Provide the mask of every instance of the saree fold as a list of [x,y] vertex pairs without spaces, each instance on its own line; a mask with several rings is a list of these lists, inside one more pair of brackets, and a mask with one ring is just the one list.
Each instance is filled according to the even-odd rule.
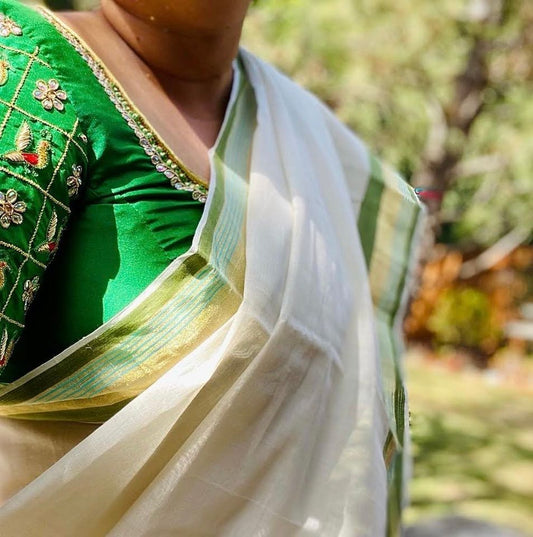
[[[35,420],[64,420],[102,423],[148,386],[166,370],[197,346],[234,314],[241,300],[244,272],[244,227],[247,185],[242,178],[247,176],[247,155],[235,155],[235,146],[247,147],[242,141],[250,138],[253,131],[255,107],[248,81],[236,81],[219,141],[211,155],[213,171],[219,177],[218,186],[213,187],[190,250],[172,263],[133,303],[94,332],[40,367],[0,390],[0,415]],[[229,143],[231,150],[225,151]]]
[[[161,346],[164,364],[149,379],[125,377],[123,395],[131,385],[136,397],[122,399],[125,405],[47,471],[0,507],[2,536],[222,536],[269,536],[378,537],[387,531],[387,487],[392,478],[383,451],[390,437],[401,458],[404,441],[405,400],[396,348],[385,355],[374,306],[376,299],[386,302],[387,292],[371,290],[368,269],[375,246],[361,241],[363,220],[371,222],[365,200],[370,184],[372,161],[365,147],[314,98],[244,50],[241,55],[258,104],[248,185],[228,162],[214,164],[216,173],[196,245],[202,251],[202,236],[213,238],[193,281],[183,290],[179,264],[170,268],[128,311],[138,315],[139,340],[160,340],[150,355],[158,365]],[[96,388],[82,395],[52,386],[28,399],[25,378],[9,392],[0,394],[0,415],[32,417],[69,416],[77,419],[101,404]],[[411,231],[402,251],[401,269],[384,276],[382,289],[393,289],[398,298],[388,310],[388,322],[398,316],[421,212],[415,198],[399,184],[399,199],[412,208],[405,218]],[[207,304],[208,329],[200,340],[194,327],[189,345],[172,325],[184,305],[172,301],[207,281],[213,286],[201,292],[194,302]],[[162,332],[160,320],[151,324],[149,316],[165,308],[158,301],[162,292],[172,307],[167,310],[168,326]],[[375,245],[385,245],[391,232],[386,226],[373,232]],[[115,345],[123,345],[120,322],[112,328]],[[398,222],[398,211],[392,207],[388,221]],[[137,360],[137,350],[128,350],[128,360]]]

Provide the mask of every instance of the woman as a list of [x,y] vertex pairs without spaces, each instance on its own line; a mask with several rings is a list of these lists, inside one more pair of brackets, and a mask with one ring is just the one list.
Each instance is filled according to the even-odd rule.
[[0,128],[2,186],[0,190],[1,322],[0,460],[6,469],[0,481],[2,535],[236,535],[392,535],[398,529],[405,440],[405,400],[395,325],[400,316],[421,211],[415,195],[399,178],[370,157],[365,147],[316,100],[267,65],[237,47],[248,0],[189,0],[173,3],[157,0],[105,0],[96,12],[52,14],[0,1],[1,92],[2,120]]

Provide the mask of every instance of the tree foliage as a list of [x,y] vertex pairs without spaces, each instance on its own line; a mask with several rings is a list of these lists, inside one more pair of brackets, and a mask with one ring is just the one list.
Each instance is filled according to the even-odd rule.
[[320,96],[378,152],[399,169],[415,185],[446,191],[443,202],[431,206],[441,238],[460,243],[464,248],[485,246],[517,228],[523,240],[528,238],[533,208],[533,102],[530,98],[532,86],[533,4],[519,0],[446,0],[442,2],[370,0],[262,0],[251,15],[245,34],[246,43]]
[[[400,170],[412,184],[445,191],[443,202],[429,202],[435,232],[440,232],[442,240],[453,242],[466,249],[489,245],[510,232],[526,240],[531,240],[531,215],[533,207],[533,102],[530,98],[532,88],[533,4],[524,0],[446,0],[439,2],[416,0],[260,0],[252,6],[244,32],[244,45],[272,62],[318,95],[378,153]],[[72,3],[75,8],[88,8],[95,0],[48,0],[57,9]]]

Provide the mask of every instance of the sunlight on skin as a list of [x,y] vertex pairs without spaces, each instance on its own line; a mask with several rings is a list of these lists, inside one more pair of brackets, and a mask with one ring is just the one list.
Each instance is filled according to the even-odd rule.
[[217,33],[241,26],[243,22],[250,0],[180,0],[172,3],[167,0],[115,0],[115,2],[128,12],[137,17],[154,24],[169,31],[183,31],[189,34],[197,33],[206,34]]

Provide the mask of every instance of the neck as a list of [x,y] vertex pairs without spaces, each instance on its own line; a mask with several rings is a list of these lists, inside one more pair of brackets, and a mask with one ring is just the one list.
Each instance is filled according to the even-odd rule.
[[188,27],[180,28],[175,25],[171,28],[167,28],[161,23],[137,17],[118,5],[112,0],[102,0],[101,8],[103,16],[124,41],[150,69],[169,96],[188,116],[199,119],[219,118],[223,117],[232,82],[232,63],[238,51],[242,25],[229,26],[225,25],[216,30],[207,31],[195,30]]

